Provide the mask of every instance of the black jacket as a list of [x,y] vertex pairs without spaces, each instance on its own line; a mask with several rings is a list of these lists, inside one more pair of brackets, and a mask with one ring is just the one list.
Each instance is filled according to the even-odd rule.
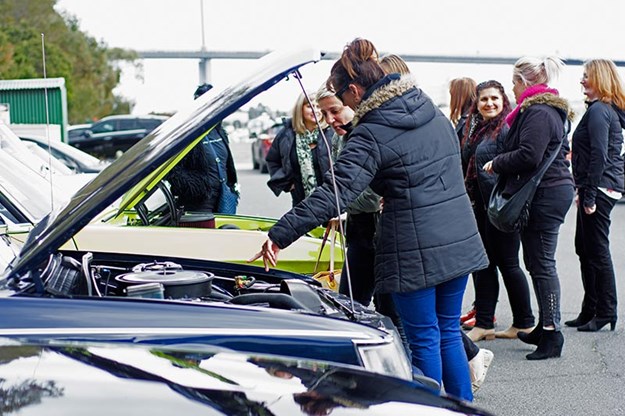
[[[475,148],[475,167],[477,174],[477,182],[481,197],[485,207],[487,206],[489,199],[498,177],[498,174],[489,174],[481,168],[488,162],[492,160],[499,154],[503,152],[505,138],[509,130],[508,126],[504,125],[498,133],[496,138],[488,137],[482,137]],[[461,153],[463,162],[463,166],[467,165],[471,156],[472,150],[468,143],[465,143]]]
[[[305,198],[305,193],[301,178],[301,173],[299,164],[297,160],[295,145],[295,133],[290,119],[284,119],[284,126],[277,134],[266,157],[267,166],[270,174],[270,178],[267,184],[277,197],[282,192],[291,192],[294,206]],[[317,141],[317,146],[313,151],[313,158],[318,179],[318,183],[321,183],[323,175],[329,171],[330,163],[326,146],[321,134],[318,134]],[[329,141],[332,135],[329,127],[324,132]],[[291,189],[294,184],[293,191]]]
[[[415,86],[411,78],[399,78],[392,73],[370,88],[364,96],[353,121],[355,127],[335,165],[335,171],[341,212],[368,186],[385,199],[375,240],[376,291],[380,293],[409,292],[433,286],[486,267],[488,262],[465,189],[462,174],[457,137],[450,122],[423,92]],[[270,231],[269,236],[278,246],[284,248],[318,224],[336,216],[335,197],[330,176],[326,174],[324,183],[308,198],[282,217]]]
[[624,192],[624,161],[622,153],[623,137],[622,130],[625,126],[625,113],[617,107],[600,101],[590,102],[586,112],[580,121],[573,135],[572,146],[572,166],[576,187],[585,189],[583,205],[591,208],[594,204],[598,186],[620,192]]
[[506,185],[503,193],[513,194],[525,184],[535,173],[541,162],[548,158],[552,151],[562,142],[560,150],[551,164],[547,169],[540,183],[539,188],[544,188],[567,184],[574,184],[569,168],[570,164],[566,157],[569,151],[569,146],[564,133],[566,120],[571,119],[573,115],[566,100],[550,93],[544,93],[530,97],[523,101],[520,111],[513,122],[505,139],[503,153],[493,159],[493,168],[496,173],[506,175]]
[[[178,206],[186,211],[215,212],[221,192],[221,184],[218,176],[212,173],[216,169],[210,165],[215,163],[213,157],[208,153],[201,141],[172,169],[167,178],[171,185],[172,194],[176,197]],[[226,162],[227,183],[233,190],[237,182],[237,175],[227,135],[220,124],[208,133],[207,138],[220,136],[226,148],[228,156]]]

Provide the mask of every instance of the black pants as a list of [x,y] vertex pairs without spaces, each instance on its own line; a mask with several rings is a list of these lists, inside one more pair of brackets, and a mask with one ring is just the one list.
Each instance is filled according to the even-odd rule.
[[527,226],[521,233],[525,264],[530,273],[539,307],[539,321],[543,327],[554,326],[556,330],[560,330],[560,302],[561,294],[555,259],[559,230],[572,203],[574,192],[573,185],[563,185],[547,188],[538,188],[531,205],[529,222]]
[[596,198],[596,211],[589,215],[585,213],[581,203],[584,199],[585,190],[582,188],[578,190],[580,204],[578,208],[575,238],[575,248],[580,262],[581,274],[584,290],[584,295],[581,314],[589,318],[595,317],[613,319],[617,318],[617,295],[614,270],[609,246],[610,214],[617,201],[598,191]]
[[[374,270],[375,252],[373,241],[379,216],[377,213],[349,214],[346,229],[347,256],[352,286],[352,293],[354,300],[366,306],[373,300],[376,311],[390,318],[403,336],[401,322],[390,294],[375,294],[375,274]],[[350,287],[346,274],[343,274],[338,292],[348,296]]]
[[480,235],[488,256],[490,264],[487,268],[474,273],[476,321],[476,327],[490,329],[494,327],[493,320],[500,290],[498,272],[500,272],[506,289],[513,317],[513,326],[517,328],[529,328],[533,326],[535,319],[532,313],[528,280],[519,263],[520,233],[504,233],[495,228],[488,219],[485,207],[482,201],[476,201],[474,209]]

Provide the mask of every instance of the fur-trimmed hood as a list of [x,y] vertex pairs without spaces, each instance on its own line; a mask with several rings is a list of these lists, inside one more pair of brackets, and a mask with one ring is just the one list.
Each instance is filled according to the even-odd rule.
[[539,104],[543,104],[548,105],[555,108],[565,114],[567,119],[572,122],[575,117],[575,113],[571,108],[567,100],[557,95],[548,92],[544,92],[546,93],[537,94],[527,98],[522,102],[520,109],[520,113],[524,112],[528,108],[532,105]]
[[[413,105],[422,106],[430,101],[425,99],[424,95],[416,86],[416,82],[413,76],[409,75],[404,75],[397,79],[393,79],[387,82],[384,82],[388,76],[381,80],[381,86],[377,87],[366,99],[362,101],[356,110],[352,123],[355,127],[365,115],[378,108],[393,98],[403,96],[411,90],[418,92],[415,102],[411,105],[395,109],[395,115],[406,120],[406,116],[412,116]],[[431,116],[415,125],[418,125],[428,121],[435,115],[433,111]],[[410,123],[410,128],[414,128],[415,124],[414,121]],[[396,121],[395,119],[393,124],[397,126]],[[401,111],[405,112],[402,117]]]

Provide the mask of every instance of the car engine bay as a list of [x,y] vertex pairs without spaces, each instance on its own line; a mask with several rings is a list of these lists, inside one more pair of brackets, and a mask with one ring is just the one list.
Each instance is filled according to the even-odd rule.
[[[257,267],[180,259],[156,259],[145,263],[145,256],[99,254],[99,259],[92,253],[67,252],[53,254],[38,271],[33,270],[12,285],[22,294],[70,298],[112,297],[134,299],[140,298],[161,301],[216,303],[261,307],[296,311],[346,319],[389,331],[394,330],[394,326],[388,318],[356,302],[352,303],[349,297],[324,288],[310,276],[291,274],[284,276],[277,273],[267,272]],[[43,291],[37,288],[35,281],[43,282]],[[33,273],[39,274],[36,279]]]

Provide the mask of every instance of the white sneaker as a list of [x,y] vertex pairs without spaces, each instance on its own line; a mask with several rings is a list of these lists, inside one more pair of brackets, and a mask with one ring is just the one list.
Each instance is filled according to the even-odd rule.
[[470,376],[472,385],[472,390],[474,394],[481,386],[484,381],[489,367],[494,357],[494,355],[492,351],[485,349],[480,349],[478,353],[469,363]]

